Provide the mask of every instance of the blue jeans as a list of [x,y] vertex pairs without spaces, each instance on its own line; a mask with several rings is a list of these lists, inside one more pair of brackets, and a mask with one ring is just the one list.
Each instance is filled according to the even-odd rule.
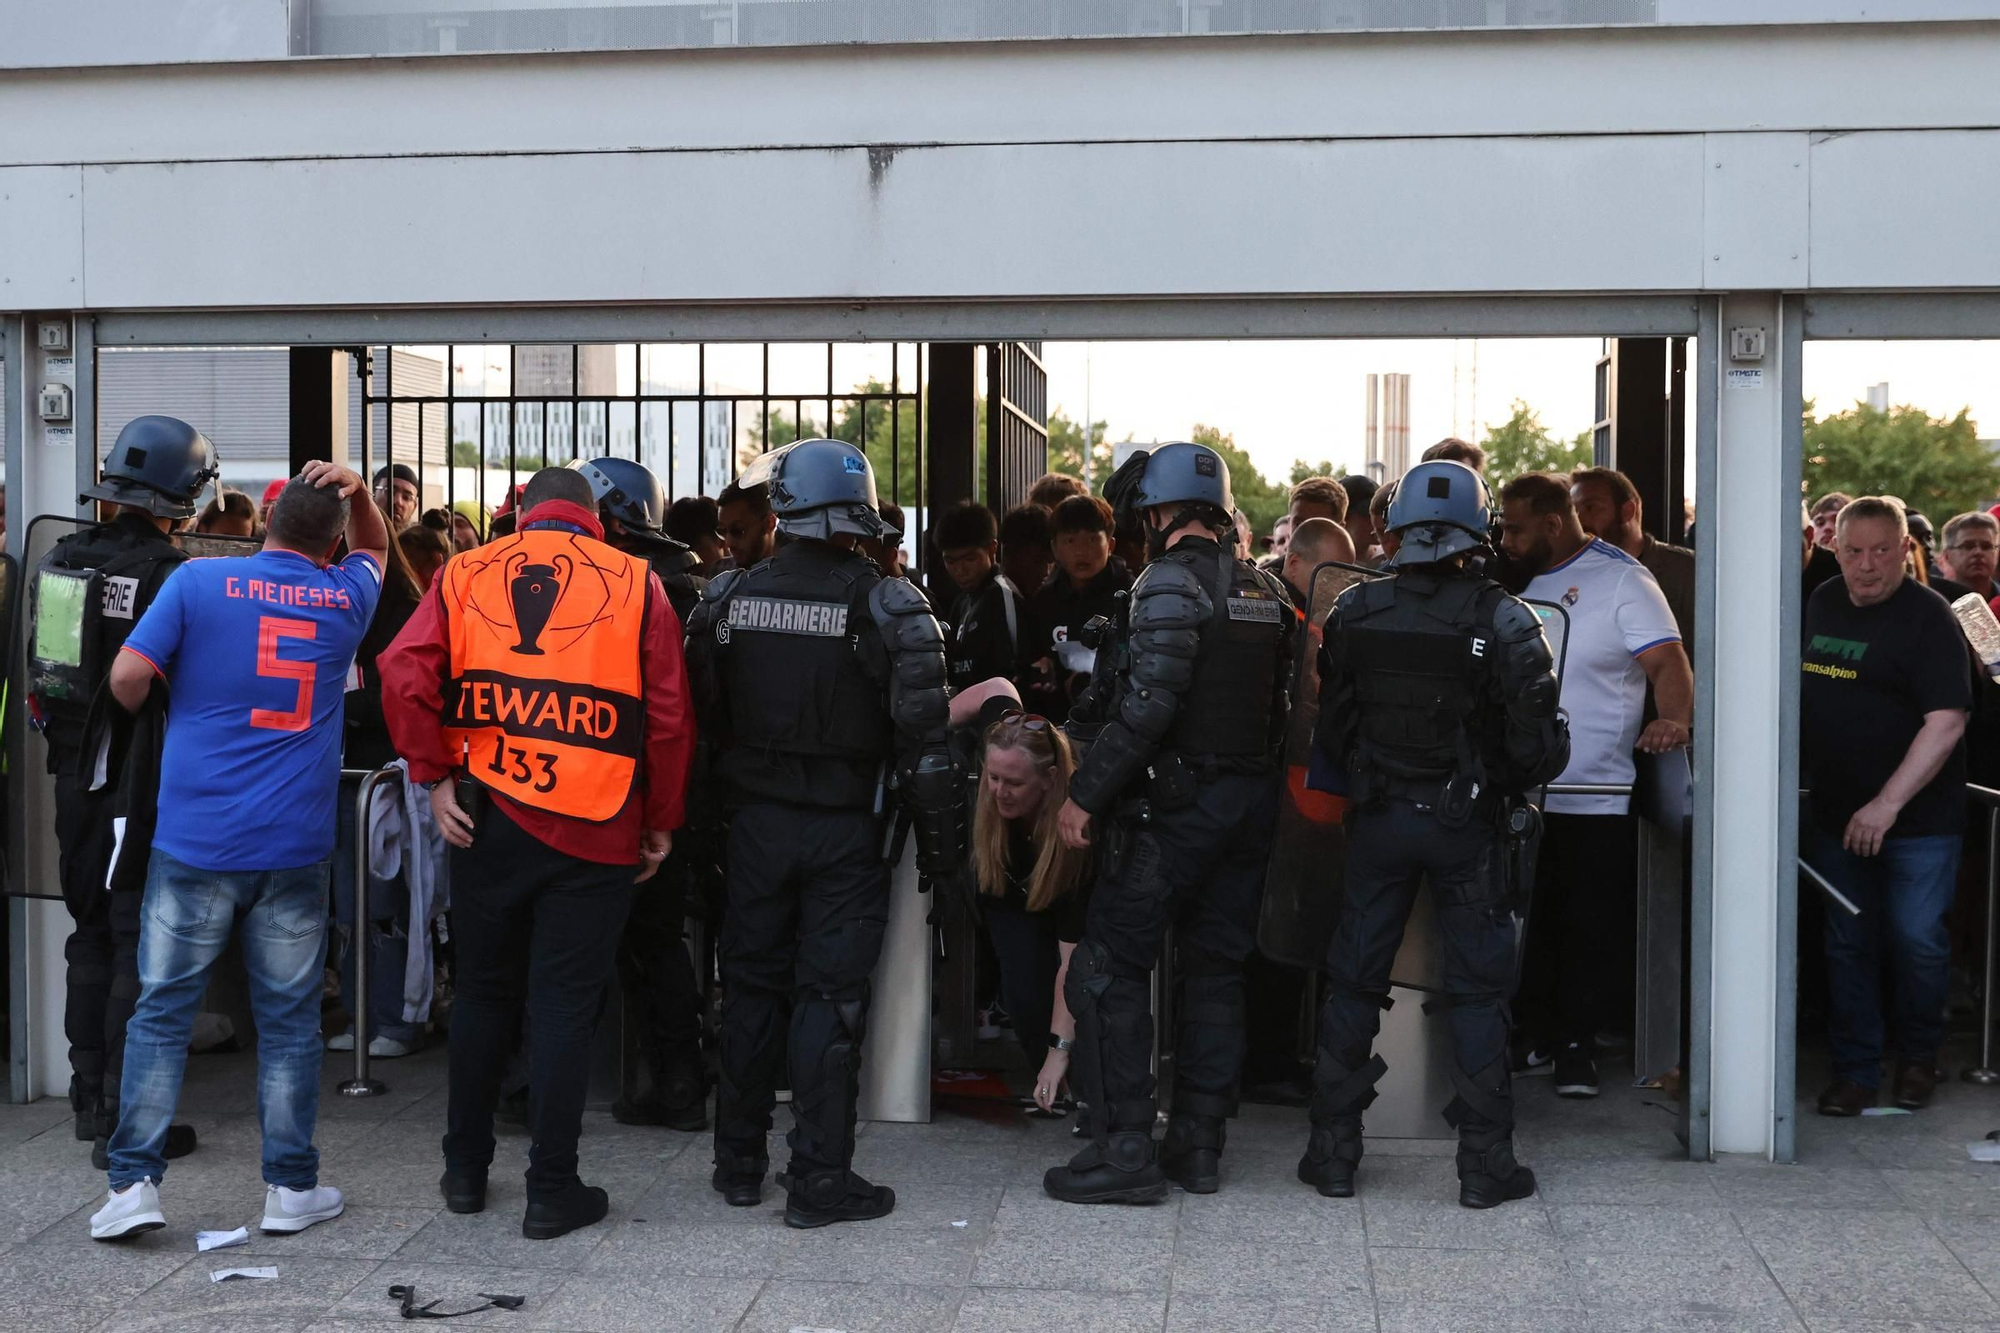
[[1842,849],[1840,834],[1808,826],[1807,861],[1862,909],[1858,917],[1829,901],[1825,913],[1829,1000],[1829,1046],[1834,1075],[1872,1089],[1879,1085],[1885,1038],[1880,979],[1885,950],[1893,986],[1895,1045],[1901,1060],[1933,1060],[1943,1039],[1949,948],[1947,917],[1953,902],[1962,837],[1957,834],[1886,838],[1877,857],[1860,858]]
[[[369,1037],[384,1036],[412,1044],[420,1037],[419,1025],[403,1020],[403,998],[409,947],[408,929],[409,895],[400,876],[386,880],[370,874],[368,892]],[[354,892],[355,858],[365,847],[365,834],[357,837],[356,808],[359,780],[342,779],[339,788],[336,841],[332,861],[333,918],[339,933],[333,947],[339,969],[343,1005],[350,1015],[358,1013],[354,982],[355,960]],[[393,785],[386,789],[394,799],[400,800],[400,790]]]
[[143,903],[138,965],[141,992],[128,1031],[119,1120],[109,1145],[111,1187],[119,1190],[143,1178],[162,1180],[167,1166],[161,1152],[183,1082],[190,1036],[213,967],[239,922],[258,1046],[263,1179],[269,1184],[304,1190],[317,1184],[318,1153],[312,1142],[317,1113],[321,1056],[319,1025],[325,957],[329,862],[279,871],[212,872],[187,865],[156,848],[151,854]]

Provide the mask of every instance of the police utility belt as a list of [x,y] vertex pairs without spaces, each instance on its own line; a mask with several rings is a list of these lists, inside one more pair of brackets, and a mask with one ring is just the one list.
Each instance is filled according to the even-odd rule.
[[1146,808],[1147,814],[1181,809],[1193,803],[1200,786],[1227,775],[1265,775],[1276,771],[1275,762],[1267,756],[1257,755],[1210,756],[1194,758],[1169,750],[1158,753],[1146,767],[1141,780],[1133,784],[1133,791],[1116,809],[1121,814],[1128,804]]
[[1386,799],[1403,800],[1433,811],[1441,821],[1452,827],[1460,827],[1471,822],[1499,822],[1505,802],[1501,794],[1489,786],[1479,786],[1461,775],[1439,780],[1386,775],[1375,775],[1368,784],[1366,798],[1368,802]]

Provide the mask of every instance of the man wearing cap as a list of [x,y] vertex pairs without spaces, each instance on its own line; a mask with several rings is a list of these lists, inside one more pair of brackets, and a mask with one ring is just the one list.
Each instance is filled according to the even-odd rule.
[[[126,1030],[139,990],[137,963],[141,901],[139,885],[113,893],[107,882],[114,852],[114,791],[110,783],[93,786],[92,703],[120,650],[172,571],[187,559],[169,535],[196,513],[196,500],[218,471],[210,441],[186,422],[163,416],[141,416],[124,427],[106,458],[99,482],[78,497],[116,506],[110,521],[81,529],[58,541],[35,571],[35,641],[30,652],[30,710],[47,737],[49,771],[55,779],[55,817],[61,891],[75,924],[65,948],[67,987],[64,1021],[73,1073],[70,1088],[76,1139],[93,1142],[92,1162],[103,1170],[111,1132],[117,1121]],[[76,606],[74,652],[59,651],[51,628],[62,604]],[[175,1158],[195,1149],[193,1129],[179,1124],[168,1131],[164,1156]]]
[[392,535],[403,531],[417,520],[421,495],[421,484],[417,472],[406,464],[397,463],[379,468],[374,479],[374,500],[389,518]]
[[386,720],[414,781],[432,784],[431,808],[453,852],[454,928],[459,974],[450,1032],[450,1081],[441,1193],[453,1213],[481,1212],[494,1150],[493,1117],[506,1058],[525,1005],[528,1020],[530,1149],[523,1236],[547,1240],[601,1220],[609,1209],[606,1191],[580,1181],[577,1156],[592,1034],[635,887],[656,874],[681,823],[693,733],[677,619],[657,576],[640,559],[606,545],[590,482],[578,471],[556,467],[536,473],[523,492],[517,532],[451,559],[402,633],[378,659]]

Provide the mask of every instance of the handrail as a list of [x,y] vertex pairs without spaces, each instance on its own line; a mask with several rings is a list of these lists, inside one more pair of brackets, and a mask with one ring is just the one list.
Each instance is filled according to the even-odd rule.
[[342,779],[360,779],[356,800],[353,935],[350,945],[354,961],[354,987],[348,1003],[351,1011],[355,1075],[338,1086],[339,1095],[357,1098],[383,1095],[389,1090],[384,1082],[371,1076],[368,1053],[370,921],[368,909],[368,827],[370,800],[377,786],[386,781],[402,779],[403,770],[391,765],[375,770],[341,769]]

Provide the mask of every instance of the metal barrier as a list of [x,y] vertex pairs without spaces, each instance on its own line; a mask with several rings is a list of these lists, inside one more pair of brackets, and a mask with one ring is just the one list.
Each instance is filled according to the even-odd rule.
[[[353,936],[350,946],[354,962],[354,983],[350,997],[355,1075],[339,1085],[338,1092],[343,1097],[361,1098],[386,1094],[388,1085],[370,1074],[368,1018],[369,976],[368,831],[370,802],[377,787],[386,781],[402,779],[402,770],[392,765],[376,770],[342,769],[342,779],[360,779],[356,801]],[[412,921],[412,930],[421,927]]]
[[2000,905],[2000,791],[1968,782],[1966,789],[1968,795],[1986,806],[1988,818],[1986,932],[1982,1000],[1980,1058],[1978,1066],[1964,1071],[1961,1076],[1964,1081],[1984,1085],[2000,1084],[2000,1070],[1995,1070],[1993,1058],[1994,1014],[1994,993],[1996,977],[1995,907]]

